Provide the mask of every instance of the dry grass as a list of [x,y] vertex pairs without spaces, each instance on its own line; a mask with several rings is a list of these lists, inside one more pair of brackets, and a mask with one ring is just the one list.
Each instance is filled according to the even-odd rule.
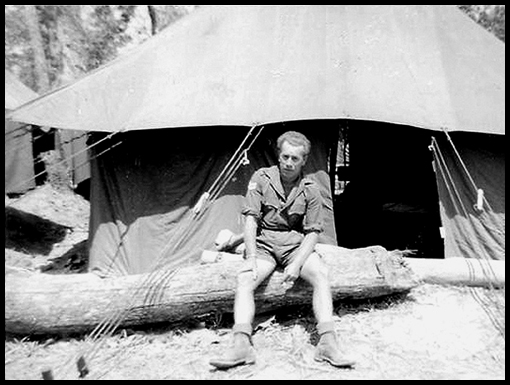
[[[273,380],[314,379],[505,379],[505,346],[504,339],[474,297],[471,288],[422,285],[405,296],[395,296],[376,301],[360,301],[348,304],[337,304],[336,330],[343,350],[358,360],[355,369],[336,369],[326,364],[314,362],[313,357],[316,342],[315,323],[310,309],[287,309],[276,314],[259,315],[253,339],[257,354],[256,365],[236,367],[228,371],[217,371],[207,363],[212,356],[221,355],[231,342],[231,317],[209,318],[197,326],[178,325],[142,330],[123,330],[103,340],[101,348],[87,362],[90,372],[85,379],[135,379],[200,380],[267,379]],[[51,368],[55,379],[78,378],[76,360],[79,355],[89,351],[92,345],[84,339],[70,339],[33,341],[26,339],[5,339],[5,379],[40,379],[42,370]],[[504,305],[504,291],[493,292],[477,287],[477,296],[491,296]]]

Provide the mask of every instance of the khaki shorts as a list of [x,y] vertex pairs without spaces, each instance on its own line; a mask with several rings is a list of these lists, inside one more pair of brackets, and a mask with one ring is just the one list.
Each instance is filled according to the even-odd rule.
[[256,237],[257,259],[264,259],[277,265],[285,267],[292,262],[296,253],[304,238],[303,234],[293,230],[291,231],[278,231],[262,229],[260,235]]

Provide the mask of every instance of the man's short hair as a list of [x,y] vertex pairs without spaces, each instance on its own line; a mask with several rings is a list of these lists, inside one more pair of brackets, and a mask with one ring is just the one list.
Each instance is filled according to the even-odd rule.
[[301,133],[294,131],[287,131],[278,137],[277,142],[277,146],[279,153],[281,150],[281,148],[284,142],[286,141],[294,146],[303,146],[304,150],[304,154],[305,156],[309,154],[311,148],[311,144],[307,137]]

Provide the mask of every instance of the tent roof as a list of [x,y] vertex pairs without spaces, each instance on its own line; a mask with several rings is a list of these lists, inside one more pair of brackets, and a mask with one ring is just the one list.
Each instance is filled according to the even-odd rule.
[[505,45],[453,6],[413,5],[335,5],[331,6],[223,6],[201,7],[127,54],[77,81],[45,95],[19,108],[10,116],[15,120],[61,128],[110,132],[170,127],[228,125],[248,126],[281,121],[344,118],[383,121],[437,130],[505,133]]
[[24,104],[37,97],[38,95],[37,93],[18,80],[15,75],[6,70],[5,71],[5,109],[11,110],[16,108]]

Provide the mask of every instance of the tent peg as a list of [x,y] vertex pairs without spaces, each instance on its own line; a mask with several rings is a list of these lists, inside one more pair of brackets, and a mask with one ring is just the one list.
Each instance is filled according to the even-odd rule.
[[89,372],[87,365],[83,356],[80,356],[77,362],[77,367],[79,374],[79,376],[80,378],[84,378]]
[[42,371],[42,374],[43,380],[54,380],[53,374],[51,369],[46,370]]
[[483,203],[484,193],[483,189],[478,189],[477,192],[477,202],[475,206],[475,209],[479,211],[482,211],[483,209]]

